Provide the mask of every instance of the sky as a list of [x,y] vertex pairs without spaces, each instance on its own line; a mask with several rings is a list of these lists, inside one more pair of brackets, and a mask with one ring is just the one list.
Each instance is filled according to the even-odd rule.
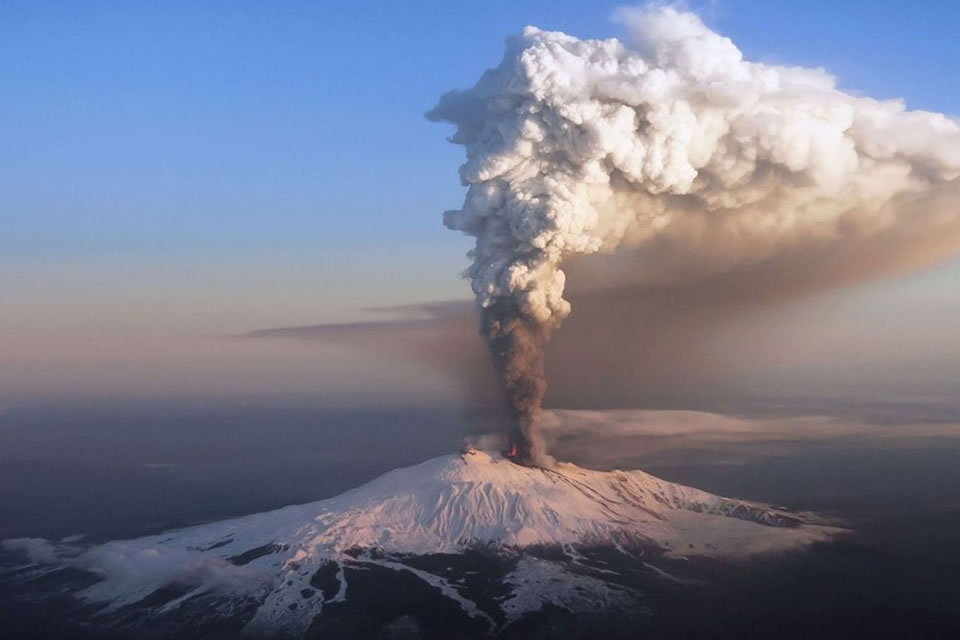
[[[442,227],[441,211],[459,207],[463,192],[456,174],[463,150],[446,142],[450,129],[422,117],[444,91],[471,85],[484,69],[500,61],[504,37],[532,24],[585,37],[622,36],[622,28],[609,20],[617,2],[165,2],[0,2],[0,342],[0,356],[7,364],[0,394],[88,389],[92,357],[117,392],[155,384],[123,381],[116,361],[164,361],[154,374],[166,383],[184,377],[181,357],[198,352],[190,345],[171,349],[165,340],[378,317],[373,308],[469,297],[469,287],[460,277],[469,241]],[[686,4],[754,60],[824,67],[838,77],[841,88],[880,98],[903,97],[909,107],[960,115],[960,49],[954,41],[960,5],[949,1],[920,3],[719,0]],[[923,311],[957,308],[943,293],[960,282],[959,263],[876,286],[845,303],[844,330],[852,334],[859,319],[876,317],[876,303],[893,312],[910,304],[911,314],[892,339],[915,334],[924,323]],[[278,385],[302,381],[330,358],[317,356],[318,361],[259,373],[236,388],[255,388],[268,376]],[[238,384],[232,359],[214,373],[202,368],[179,386],[224,374],[223,388]],[[408,377],[400,366],[384,387]],[[243,362],[262,362],[262,354],[247,354]]]

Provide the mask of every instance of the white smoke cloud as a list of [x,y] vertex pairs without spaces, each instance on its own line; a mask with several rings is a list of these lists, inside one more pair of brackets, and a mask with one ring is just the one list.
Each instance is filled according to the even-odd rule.
[[238,566],[223,558],[197,550],[190,551],[167,548],[162,545],[144,546],[127,541],[115,541],[89,549],[66,561],[72,566],[96,573],[105,579],[83,591],[84,598],[94,601],[110,601],[125,603],[135,602],[157,589],[170,584],[189,585],[199,591],[217,591],[224,592],[254,590],[269,577],[264,571],[247,566]]
[[485,73],[472,89],[446,93],[428,117],[457,125],[452,141],[465,146],[467,158],[459,173],[468,190],[462,209],[445,212],[445,225],[476,237],[469,274],[488,337],[524,436],[529,439],[544,392],[542,348],[550,333],[570,312],[562,263],[573,256],[629,251],[636,256],[636,281],[655,282],[720,273],[760,262],[798,247],[829,248],[902,231],[907,239],[956,221],[960,187],[960,123],[942,114],[906,110],[902,101],[880,101],[843,92],[824,70],[748,62],[732,41],[708,29],[696,15],[667,7],[620,9],[614,17],[630,31],[631,46],[614,39],[586,40],[530,27],[508,40],[503,62]]
[[57,549],[52,543],[45,539],[41,538],[21,538],[7,539],[0,541],[0,549],[12,552],[16,552],[24,554],[29,561],[33,563],[54,563],[59,557]]
[[91,601],[112,602],[111,608],[138,601],[165,585],[176,584],[193,587],[192,593],[246,591],[258,589],[269,576],[265,571],[248,566],[238,565],[225,558],[198,550],[177,550],[160,545],[148,546],[138,545],[128,541],[117,541],[86,548],[74,544],[81,536],[71,536],[58,543],[41,538],[14,538],[0,541],[0,549],[24,555],[33,564],[72,567],[98,574],[103,580],[92,585],[82,592],[82,597]]

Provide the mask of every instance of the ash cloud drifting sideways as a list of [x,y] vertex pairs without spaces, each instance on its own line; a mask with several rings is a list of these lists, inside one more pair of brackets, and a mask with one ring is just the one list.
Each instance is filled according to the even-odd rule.
[[[539,464],[551,463],[536,425],[545,390],[543,347],[572,309],[565,295],[565,262],[590,256],[617,255],[602,268],[584,267],[586,288],[598,284],[670,286],[750,269],[785,256],[828,254],[837,264],[837,279],[870,277],[900,263],[923,262],[928,251],[949,252],[956,249],[960,167],[960,123],[942,114],[906,110],[901,101],[879,101],[842,92],[825,70],[747,62],[732,41],[708,29],[695,14],[659,7],[621,9],[614,17],[630,31],[630,45],[614,40],[587,40],[531,27],[507,41],[503,62],[484,73],[473,89],[446,93],[427,117],[456,125],[452,141],[465,147],[467,158],[459,173],[468,189],[463,207],[444,214],[445,225],[477,238],[468,273],[482,317],[481,325],[506,390],[523,456]],[[842,259],[846,246],[871,256],[863,270],[852,269]],[[886,259],[862,248],[873,238],[889,250]],[[778,288],[776,273],[763,283]],[[819,273],[822,284],[831,282],[831,273]],[[636,317],[636,331],[643,331],[644,317]]]

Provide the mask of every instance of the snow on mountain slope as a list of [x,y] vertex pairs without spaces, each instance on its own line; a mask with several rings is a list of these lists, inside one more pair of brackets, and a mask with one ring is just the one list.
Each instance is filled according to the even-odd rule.
[[[345,599],[350,593],[343,566],[361,561],[395,569],[395,558],[413,554],[457,553],[482,544],[512,548],[610,544],[622,547],[641,547],[673,555],[738,555],[789,548],[826,538],[835,530],[814,524],[810,518],[765,506],[721,497],[661,480],[641,471],[598,472],[563,463],[552,469],[521,466],[497,455],[470,449],[462,454],[438,457],[415,466],[394,470],[360,487],[329,499],[127,541],[116,541],[86,549],[62,545],[44,549],[41,556],[98,573],[104,578],[81,593],[83,599],[109,603],[108,611],[140,601],[168,585],[184,585],[179,596],[162,604],[166,611],[198,593],[213,591],[231,594],[250,594],[261,604],[249,626],[256,628],[285,627],[303,632],[325,605]],[[459,603],[469,615],[485,616],[444,577],[403,567]],[[307,599],[303,594],[312,591],[325,567],[331,574],[322,597]],[[513,575],[510,580],[517,585],[532,585],[531,576]],[[514,602],[540,601],[517,591]]]

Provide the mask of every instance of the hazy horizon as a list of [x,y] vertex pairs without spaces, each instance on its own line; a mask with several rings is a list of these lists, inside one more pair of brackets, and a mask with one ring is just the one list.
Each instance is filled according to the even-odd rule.
[[[440,4],[382,8],[365,20],[356,8],[300,6],[270,13],[263,7],[225,5],[171,12],[131,6],[50,7],[16,3],[8,7],[0,54],[10,62],[0,112],[11,125],[0,154],[3,232],[0,234],[0,404],[17,404],[25,399],[313,394],[401,404],[455,403],[471,398],[463,379],[450,380],[451,367],[409,356],[358,350],[355,337],[340,345],[252,342],[224,338],[279,327],[383,321],[385,312],[372,310],[469,299],[469,285],[461,277],[470,241],[442,227],[439,213],[459,205],[463,192],[454,176],[462,151],[444,140],[450,129],[426,121],[422,115],[447,88],[464,86],[499,58],[503,36],[518,32],[528,23],[581,36],[626,35],[609,17],[618,4],[532,3],[510,9],[499,6],[464,19],[464,9]],[[947,397],[959,383],[954,326],[960,326],[960,305],[949,293],[960,279],[956,259],[727,317],[695,346],[689,333],[655,333],[675,323],[669,311],[656,318],[652,334],[665,342],[650,348],[642,367],[662,362],[663,372],[647,377],[619,367],[604,373],[602,361],[582,361],[592,384],[605,375],[695,397],[692,384],[716,394]],[[856,95],[904,99],[908,107],[957,114],[959,90],[937,79],[960,65],[960,52],[938,35],[952,6],[859,12],[853,7],[833,7],[828,21],[819,9],[744,6],[742,2],[690,3],[709,25],[732,38],[750,59],[825,68]],[[599,325],[575,312],[548,351],[548,360],[564,361],[571,345]],[[612,400],[576,391],[560,370],[547,404],[589,408]],[[708,326],[718,309],[693,297],[682,314]],[[487,365],[471,346],[471,372]],[[477,340],[458,325],[456,335],[472,346]],[[868,39],[882,39],[887,47],[864,47]]]

